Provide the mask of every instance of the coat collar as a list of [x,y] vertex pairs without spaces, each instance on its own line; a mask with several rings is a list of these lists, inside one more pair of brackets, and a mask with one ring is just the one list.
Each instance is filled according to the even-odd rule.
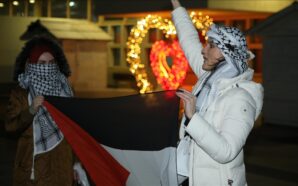
[[227,89],[233,85],[237,84],[240,81],[248,81],[252,80],[254,72],[254,70],[250,68],[248,68],[245,72],[240,75],[237,76],[233,78],[228,79],[226,78],[218,79],[218,80],[214,82],[213,86],[215,86],[217,90],[218,91],[220,92],[225,90],[226,89]]

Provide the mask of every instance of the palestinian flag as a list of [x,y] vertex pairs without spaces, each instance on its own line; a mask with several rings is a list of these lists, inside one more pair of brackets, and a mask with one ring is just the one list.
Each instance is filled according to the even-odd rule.
[[97,185],[102,185],[115,186],[119,185],[140,186],[177,185],[176,164],[176,149],[178,138],[178,124],[179,98],[175,95],[175,91],[160,92],[120,97],[91,99],[79,98],[46,97],[45,106],[60,129],[85,168],[92,180]]

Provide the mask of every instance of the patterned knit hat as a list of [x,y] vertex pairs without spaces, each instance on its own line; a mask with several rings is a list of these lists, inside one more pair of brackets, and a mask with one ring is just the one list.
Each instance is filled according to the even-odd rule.
[[246,41],[245,37],[241,31],[237,28],[224,26],[219,26],[214,24],[212,25],[211,25],[210,29],[207,33],[208,39],[212,41],[221,51],[227,62],[233,65],[238,70],[239,74],[243,73],[248,67],[248,60],[254,59],[254,55],[248,50]]

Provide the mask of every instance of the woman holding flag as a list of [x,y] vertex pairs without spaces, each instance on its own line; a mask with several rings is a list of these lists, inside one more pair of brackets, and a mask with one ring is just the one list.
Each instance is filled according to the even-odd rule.
[[18,56],[15,63],[14,79],[18,84],[11,92],[7,113],[7,117],[5,125],[7,131],[12,132],[17,132],[20,134],[15,161],[13,180],[13,185],[49,185],[55,186],[60,185],[73,185],[75,176],[73,167],[75,162],[75,157],[71,147],[66,141],[62,133],[57,126],[46,109],[42,104],[44,100],[44,96],[51,96],[72,97],[73,93],[67,79],[70,74],[69,66],[61,48],[57,43],[50,39],[45,37],[35,37],[27,42]]

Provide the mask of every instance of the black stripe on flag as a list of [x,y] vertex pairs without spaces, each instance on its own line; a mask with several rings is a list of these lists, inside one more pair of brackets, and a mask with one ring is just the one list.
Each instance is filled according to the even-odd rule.
[[121,97],[88,99],[84,98],[72,98],[50,97],[46,97],[46,100],[53,105],[59,110],[74,121],[100,143],[113,148],[131,150],[143,150],[145,151],[160,150],[167,147],[176,147],[178,138],[178,124],[179,98],[176,96],[175,91],[162,91],[164,92],[159,92],[126,96]]

